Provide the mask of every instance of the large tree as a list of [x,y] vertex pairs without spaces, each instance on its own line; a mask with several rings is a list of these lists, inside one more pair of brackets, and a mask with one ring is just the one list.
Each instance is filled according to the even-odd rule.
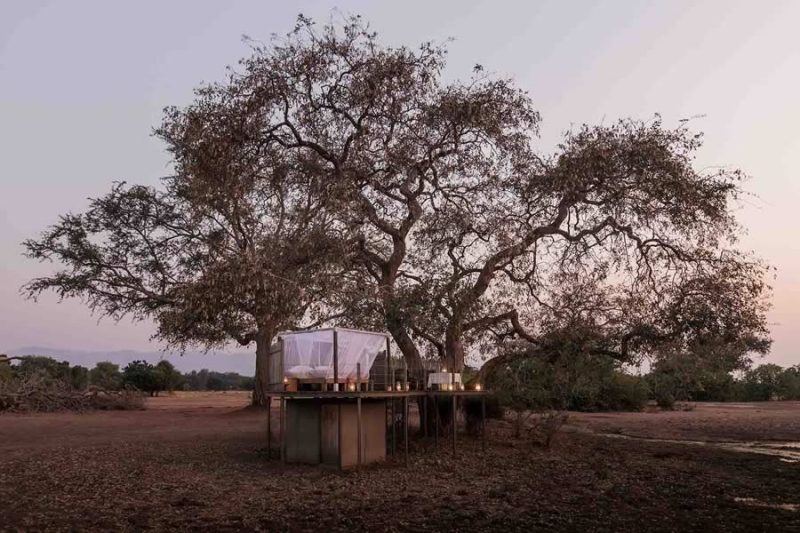
[[[203,87],[190,107],[169,110],[159,133],[174,154],[176,171],[161,190],[118,186],[107,198],[95,201],[85,215],[69,215],[39,240],[26,243],[31,257],[59,259],[70,268],[27,286],[31,295],[53,287],[64,296],[83,296],[97,309],[112,316],[156,317],[161,338],[176,344],[257,343],[257,397],[269,379],[265,365],[269,343],[278,329],[323,320],[387,328],[412,368],[418,367],[426,350],[460,369],[475,341],[519,336],[551,355],[560,339],[572,339],[622,360],[650,352],[658,342],[686,342],[724,332],[752,338],[751,346],[765,350],[763,267],[733,249],[737,228],[729,207],[739,192],[739,171],[696,171],[693,158],[701,139],[685,127],[667,128],[657,119],[647,122],[623,121],[609,126],[581,128],[568,134],[554,155],[540,154],[536,147],[539,115],[525,91],[476,67],[466,81],[444,81],[445,48],[426,43],[416,49],[384,46],[358,17],[320,27],[301,15],[292,33],[255,48],[224,83]],[[699,303],[713,289],[726,295],[708,309]]]

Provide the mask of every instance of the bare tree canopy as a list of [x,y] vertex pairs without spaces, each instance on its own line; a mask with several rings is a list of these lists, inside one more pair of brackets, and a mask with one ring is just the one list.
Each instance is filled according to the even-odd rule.
[[323,314],[334,311],[324,303],[324,296],[338,275],[347,250],[327,210],[328,193],[315,174],[303,173],[264,152],[242,168],[234,168],[224,157],[243,165],[241,153],[250,147],[240,142],[206,142],[194,139],[193,132],[205,130],[208,108],[227,104],[223,100],[202,101],[183,112],[170,112],[160,133],[169,143],[176,157],[176,174],[163,180],[163,190],[117,184],[107,196],[92,201],[88,210],[80,215],[66,215],[37,240],[25,241],[28,256],[42,260],[56,260],[66,267],[52,276],[32,280],[24,289],[31,297],[52,288],[62,297],[81,297],[94,311],[117,319],[127,315],[136,319],[153,318],[157,326],[156,337],[182,349],[189,345],[218,348],[233,340],[242,345],[256,344],[256,402],[261,404],[270,378],[268,371],[269,348],[277,331],[297,326],[304,321],[325,319]]
[[493,77],[477,66],[466,81],[444,82],[445,48],[427,42],[416,49],[381,46],[375,33],[358,17],[320,27],[301,15],[292,33],[257,46],[224,83],[201,87],[187,108],[168,108],[158,133],[174,155],[175,173],[158,189],[118,185],[81,215],[67,215],[39,239],[24,243],[31,258],[59,260],[67,268],[25,286],[30,296],[54,288],[63,297],[82,297],[102,315],[156,318],[159,337],[173,344],[221,345],[229,339],[257,345],[257,392],[269,381],[265,364],[269,343],[279,329],[323,321],[386,327],[413,369],[427,352],[461,369],[470,346],[522,337],[533,352],[551,357],[569,343],[625,361],[654,353],[659,345],[718,343],[746,353],[767,351],[765,265],[735,249],[738,227],[730,211],[744,175],[737,170],[696,170],[694,158],[702,139],[684,124],[668,129],[659,118],[580,128],[567,134],[555,154],[542,154],[535,147],[540,117],[527,93],[510,80]]

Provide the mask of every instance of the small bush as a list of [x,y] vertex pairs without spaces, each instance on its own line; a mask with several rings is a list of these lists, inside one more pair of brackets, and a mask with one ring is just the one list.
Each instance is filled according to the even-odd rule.
[[602,389],[600,398],[604,408],[603,410],[618,411],[641,411],[646,406],[648,399],[649,391],[645,382],[642,378],[620,372],[616,372]]
[[82,412],[95,409],[142,409],[144,405],[142,394],[137,390],[107,391],[91,387],[88,391],[76,391],[67,382],[59,380],[52,380],[40,374],[34,374],[0,383],[0,411],[23,412],[44,412],[67,411]]
[[105,391],[105,390],[87,393],[89,398],[88,405],[91,409],[100,410],[141,410],[145,408],[144,403],[144,396],[140,391],[132,389],[125,389],[118,391]]
[[581,354],[562,357],[555,361],[530,358],[519,359],[497,369],[488,381],[488,386],[497,393],[502,407],[514,411],[528,411],[543,412],[551,410],[590,411],[640,411],[646,406],[650,389],[642,377],[629,374],[615,361],[607,357]]
[[568,420],[568,414],[560,411],[549,411],[538,415],[532,419],[533,421],[531,425],[530,432],[533,439],[546,449],[550,449],[555,438],[565,424]]
[[656,402],[659,408],[666,410],[673,410],[675,405],[675,397],[670,393],[667,392],[663,393],[656,393]]
[[12,367],[8,364],[0,361],[0,382],[10,382],[14,377],[14,373]]

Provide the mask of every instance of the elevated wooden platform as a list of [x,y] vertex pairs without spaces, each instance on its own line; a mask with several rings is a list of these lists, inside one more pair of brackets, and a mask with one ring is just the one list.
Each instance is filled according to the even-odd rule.
[[[280,404],[280,457],[283,462],[296,462],[327,465],[340,468],[357,467],[367,463],[384,460],[386,456],[386,425],[387,411],[391,411],[391,455],[396,455],[397,410],[401,413],[404,457],[408,463],[408,419],[410,399],[422,400],[421,425],[427,437],[428,399],[438,403],[449,398],[452,402],[452,450],[456,454],[457,426],[455,415],[458,397],[481,398],[481,435],[485,449],[485,399],[488,391],[468,390],[443,391],[437,390],[361,391],[271,391],[268,395],[269,405],[275,398]],[[439,409],[433,409],[435,426],[434,436],[438,447],[439,433]],[[267,415],[268,455],[271,455],[271,417]]]
[[382,398],[384,399],[409,397],[410,398],[417,398],[427,396],[447,397],[452,396],[458,397],[465,396],[471,396],[478,397],[488,395],[487,391],[465,390],[448,391],[428,390],[411,390],[407,391],[272,391],[267,394],[268,397],[291,399],[309,398],[328,399]]

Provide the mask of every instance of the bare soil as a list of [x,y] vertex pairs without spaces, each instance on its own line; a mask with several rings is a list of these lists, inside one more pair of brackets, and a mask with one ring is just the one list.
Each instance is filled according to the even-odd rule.
[[774,402],[730,403],[717,403],[707,402],[681,405],[675,411],[663,411],[651,408],[644,412],[624,413],[573,413],[570,418],[574,425],[591,429],[595,431],[653,438],[716,441],[800,441],[800,402]]
[[[692,411],[600,414],[571,414],[570,425],[549,451],[512,438],[506,421],[490,422],[487,452],[482,452],[479,440],[460,434],[456,458],[445,441],[435,450],[432,441],[414,438],[408,468],[396,461],[346,472],[281,464],[264,456],[266,412],[247,408],[246,393],[187,393],[148,400],[148,410],[81,414],[0,415],[0,530],[195,530],[328,531],[332,530],[501,531],[557,530],[562,531],[800,531],[800,464],[777,457],[652,439],[720,441],[800,441],[800,404],[785,402],[758,404],[698,404]],[[648,439],[608,437],[605,433]]]

